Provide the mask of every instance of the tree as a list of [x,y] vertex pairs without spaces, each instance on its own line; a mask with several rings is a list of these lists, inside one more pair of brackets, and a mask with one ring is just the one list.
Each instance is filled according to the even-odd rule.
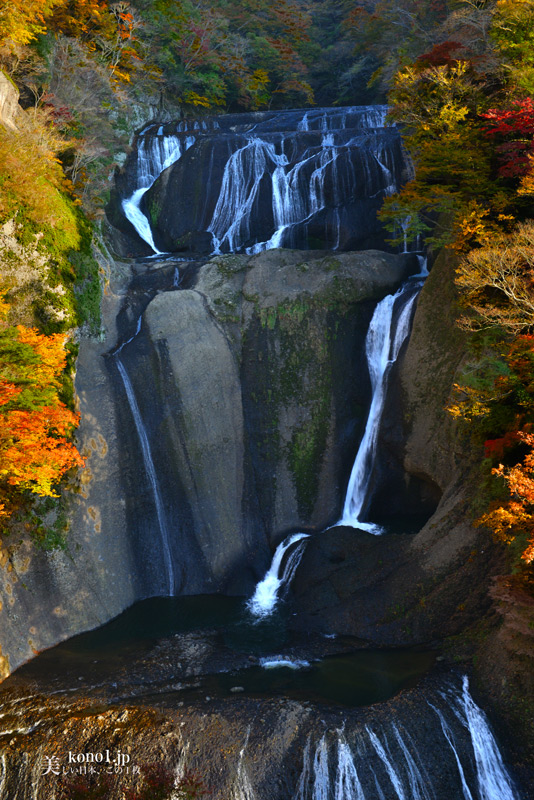
[[44,496],[57,496],[55,487],[65,473],[73,467],[82,466],[83,460],[70,440],[70,435],[78,423],[79,416],[67,408],[59,399],[60,382],[59,377],[66,364],[65,336],[61,334],[47,336],[21,325],[14,327],[7,324],[5,317],[9,306],[2,301],[0,312],[3,318],[0,324],[0,481],[4,512],[10,501],[10,487]]
[[495,236],[490,246],[473,249],[462,259],[456,273],[456,284],[460,290],[460,302],[469,312],[459,320],[462,326],[470,330],[498,328],[513,334],[519,334],[534,328],[534,222],[521,223],[512,234]]
[[18,44],[24,45],[35,39],[46,30],[46,22],[55,9],[65,5],[68,0],[9,0],[0,5],[0,45],[9,42],[12,46]]

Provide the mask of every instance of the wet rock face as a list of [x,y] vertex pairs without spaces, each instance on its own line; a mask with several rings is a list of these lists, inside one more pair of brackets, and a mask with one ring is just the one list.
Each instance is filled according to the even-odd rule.
[[[267,568],[273,547],[287,531],[303,528],[320,531],[338,517],[350,464],[364,422],[369,386],[362,345],[375,301],[397,286],[409,267],[409,259],[373,251],[332,255],[273,250],[254,256],[227,255],[215,258],[200,268],[192,289],[158,294],[145,310],[140,334],[121,351],[121,358],[129,374],[148,435],[164,501],[172,555],[177,575],[175,592],[224,592],[248,594]],[[138,563],[141,573],[153,570],[152,586],[157,587],[158,535],[154,528],[154,512],[133,425],[125,418],[123,428],[123,482],[136,551],[146,554]]]
[[385,196],[395,191],[410,178],[410,169],[397,128],[385,126],[386,107],[380,106],[265,112],[191,119],[167,125],[153,124],[139,133],[132,154],[116,177],[116,184],[107,211],[112,242],[118,254],[145,254],[147,246],[126,217],[122,203],[138,189],[146,189],[139,206],[150,222],[156,247],[164,252],[204,253],[257,252],[267,246],[306,249],[333,249],[344,251],[375,247],[387,249],[384,232],[376,216]]
[[[474,796],[484,764],[475,763],[471,736],[465,724],[459,677],[451,673],[425,678],[417,688],[407,690],[386,703],[352,709],[274,698],[235,696],[226,698],[208,697],[184,704],[179,689],[169,688],[168,694],[139,703],[109,704],[90,689],[70,689],[67,696],[50,696],[37,684],[6,688],[1,696],[3,715],[0,727],[0,757],[3,793],[6,797],[51,799],[59,797],[59,788],[78,782],[87,788],[106,787],[108,800],[119,800],[127,789],[140,786],[142,771],[160,764],[169,778],[168,795],[175,780],[194,774],[207,796],[219,800],[254,797],[263,800],[327,797],[347,800],[349,791],[359,786],[363,797],[391,796],[391,785],[398,787],[394,796],[454,798],[463,796],[462,785],[467,785]],[[506,792],[511,784],[502,767],[490,762],[496,785]]]

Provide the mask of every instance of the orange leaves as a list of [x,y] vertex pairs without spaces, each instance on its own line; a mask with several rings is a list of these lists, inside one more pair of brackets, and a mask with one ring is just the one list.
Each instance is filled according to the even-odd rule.
[[73,444],[68,441],[66,437],[78,422],[78,417],[58,401],[56,407],[45,407],[36,411],[12,410],[4,417],[0,433],[0,476],[13,486],[28,489],[32,492],[40,495],[57,496],[53,487],[67,470],[75,466],[82,466],[83,460]]
[[22,391],[21,387],[18,387],[2,378],[0,378],[0,406],[4,405],[17,396]]
[[58,376],[65,366],[66,361],[65,344],[66,336],[62,334],[55,334],[47,336],[39,333],[36,329],[20,325],[16,327],[18,341],[31,347],[38,356],[40,360],[35,376],[40,384],[58,385]]
[[503,479],[509,494],[509,499],[494,506],[477,520],[475,524],[489,527],[498,538],[508,544],[512,544],[520,537],[527,542],[522,544],[521,559],[528,564],[534,562],[534,434],[524,430],[518,430],[507,435],[509,442],[515,441],[526,446],[527,451],[520,462],[511,467],[505,467],[502,463],[492,470],[492,474]]
[[[66,363],[65,336],[58,334],[46,336],[33,329],[20,325],[14,328],[1,321],[0,326],[0,483],[40,495],[56,496],[55,486],[68,469],[83,465],[83,459],[68,438],[78,423],[79,417],[62,403],[58,397],[59,377]],[[10,307],[1,300],[0,317]],[[0,515],[9,513],[4,509]]]

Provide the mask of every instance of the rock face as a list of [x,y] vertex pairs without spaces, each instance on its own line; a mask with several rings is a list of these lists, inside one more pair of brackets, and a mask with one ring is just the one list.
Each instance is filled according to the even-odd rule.
[[[102,309],[104,321],[109,330],[108,339],[103,342],[87,339],[81,340],[77,368],[76,385],[81,421],[77,434],[77,445],[87,460],[72,491],[64,492],[70,525],[66,549],[43,553],[30,539],[22,524],[0,541],[0,678],[4,676],[35,653],[83,630],[101,625],[136,600],[135,570],[118,476],[120,461],[117,445],[117,414],[103,355],[114,343],[116,314],[121,300],[122,277],[118,265],[110,277]],[[102,259],[101,267],[109,274],[109,263]]]
[[380,644],[418,643],[454,634],[477,621],[491,605],[488,591],[492,576],[505,571],[503,549],[493,543],[487,532],[472,527],[469,506],[469,485],[473,478],[465,443],[445,409],[457,368],[464,355],[464,338],[454,324],[456,313],[451,274],[454,265],[445,257],[439,258],[421,292],[409,343],[391,380],[379,445],[379,459],[384,478],[370,512],[390,522],[386,507],[397,513],[416,490],[428,509],[437,504],[436,510],[416,535],[375,537],[358,531],[331,531],[309,542],[294,583],[299,627],[354,634]]
[[176,575],[175,592],[220,591],[249,594],[270,563],[273,548],[286,531],[298,528],[318,529],[336,520],[355,445],[361,432],[369,388],[361,346],[375,301],[398,284],[407,271],[406,260],[378,252],[331,256],[274,251],[256,256],[219,257],[200,268],[194,290],[171,292],[176,276],[176,266],[139,267],[134,291],[125,292],[130,267],[115,265],[104,300],[103,313],[108,335],[106,341],[82,340],[76,382],[82,417],[77,439],[87,462],[77,493],[68,495],[70,526],[67,551],[38,552],[22,528],[0,544],[0,668],[2,677],[39,651],[83,630],[102,624],[139,598],[168,593],[161,539],[138,438],[113,358],[103,358],[116,344],[115,322],[129,339],[147,303],[141,334],[120,353],[132,381],[151,446],[162,493]]
[[17,130],[17,118],[24,113],[19,104],[19,93],[16,87],[6,75],[0,69],[0,124],[12,130]]
[[[332,255],[274,250],[254,256],[218,256],[200,268],[194,288],[156,295],[145,312],[140,334],[119,355],[130,377],[156,465],[174,562],[179,568],[174,591],[186,593],[216,591],[248,594],[267,568],[274,547],[285,533],[295,530],[319,530],[337,520],[352,458],[364,424],[369,388],[362,344],[376,300],[398,285],[408,267],[407,259],[373,251]],[[132,422],[124,424],[124,487],[131,527],[138,532],[138,547],[149,556],[148,536],[152,547],[152,560],[157,563],[158,537],[154,529],[154,500],[147,496],[147,483]]]
[[[158,765],[168,771],[169,784],[185,774],[194,775],[214,799],[247,798],[272,799],[334,797],[336,792],[360,790],[362,797],[391,797],[392,784],[397,797],[431,796],[443,799],[474,795],[491,768],[495,789],[511,797],[510,780],[489,747],[491,733],[480,711],[469,697],[471,720],[467,718],[461,682],[453,672],[427,676],[414,689],[409,685],[392,700],[357,708],[308,699],[303,691],[301,701],[283,697],[264,697],[261,693],[215,689],[216,673],[205,674],[205,665],[214,663],[213,646],[196,634],[151,644],[149,656],[157,667],[150,673],[137,652],[132,662],[96,686],[87,679],[92,667],[62,676],[65,695],[51,692],[45,676],[26,680],[19,674],[10,679],[1,696],[3,717],[0,721],[0,758],[3,765],[2,786],[6,797],[53,799],[60,796],[60,787],[85,786],[88,794],[105,791],[106,800],[119,800],[140,781],[141,771]],[[328,679],[327,660],[315,668],[318,690]],[[377,683],[388,683],[388,672],[377,675]],[[69,753],[75,757],[74,766],[69,766]],[[281,673],[280,686],[288,679]],[[77,766],[86,760],[85,771]],[[409,679],[409,663],[404,668]]]

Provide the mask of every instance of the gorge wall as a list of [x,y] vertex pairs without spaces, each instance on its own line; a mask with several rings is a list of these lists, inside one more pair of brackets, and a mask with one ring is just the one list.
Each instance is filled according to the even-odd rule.
[[164,264],[159,270],[140,264],[129,288],[129,266],[115,262],[104,300],[104,316],[109,336],[102,343],[87,338],[81,344],[76,385],[83,419],[78,434],[81,451],[89,457],[77,493],[71,497],[71,527],[67,552],[38,553],[25,534],[4,543],[2,648],[5,674],[37,651],[79,631],[99,625],[141,597],[168,592],[160,534],[155,523],[154,503],[131,417],[112,352],[135,332],[144,305],[141,331],[119,354],[129,371],[149,437],[161,487],[176,573],[175,592],[219,591],[249,594],[268,566],[273,548],[285,532],[296,529],[320,530],[337,520],[356,442],[364,422],[369,389],[361,345],[376,300],[396,287],[414,265],[412,257],[372,252],[331,255],[274,250],[256,256],[219,256],[198,269],[193,289],[175,290],[176,266]]

